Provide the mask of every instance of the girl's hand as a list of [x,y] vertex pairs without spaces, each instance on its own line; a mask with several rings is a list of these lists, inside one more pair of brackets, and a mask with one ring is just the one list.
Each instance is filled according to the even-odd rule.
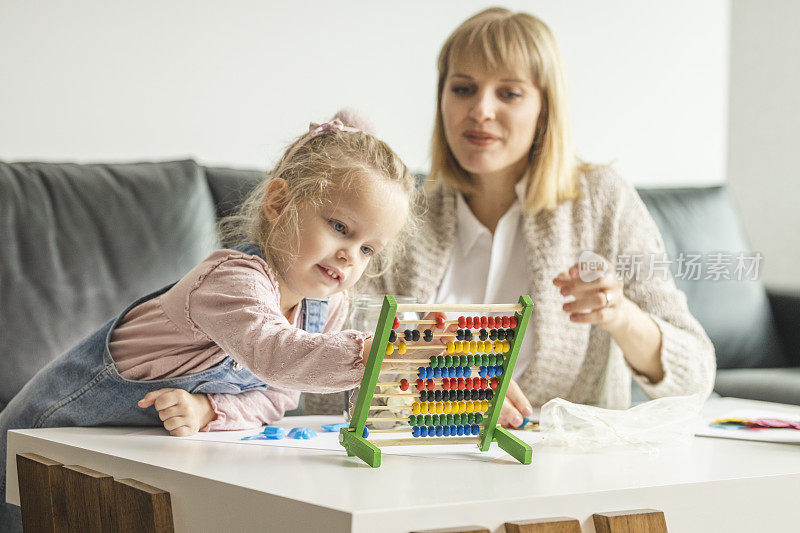
[[138,403],[138,407],[145,408],[153,405],[159,414],[159,418],[163,421],[164,428],[173,436],[188,436],[193,435],[210,422],[215,419],[215,413],[206,394],[192,394],[182,389],[167,388],[153,391],[144,396]]
[[562,307],[563,311],[569,314],[570,320],[577,323],[593,324],[613,334],[623,329],[629,320],[632,303],[623,294],[623,282],[617,279],[607,266],[604,271],[597,273],[592,272],[592,278],[582,279],[579,273],[579,265],[575,264],[566,272],[560,273],[553,281],[563,296],[574,296],[574,300],[566,303]]
[[532,416],[533,412],[532,407],[527,398],[521,390],[516,381],[512,379],[510,382],[498,421],[501,426],[509,428],[518,428],[523,422],[523,418]]

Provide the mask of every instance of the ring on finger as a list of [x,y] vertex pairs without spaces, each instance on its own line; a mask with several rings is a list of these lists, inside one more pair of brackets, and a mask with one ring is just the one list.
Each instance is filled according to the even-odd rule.
[[610,293],[606,290],[604,289],[600,291],[604,296],[605,298],[605,304],[601,307],[607,307],[611,306],[614,300],[613,295],[613,293]]

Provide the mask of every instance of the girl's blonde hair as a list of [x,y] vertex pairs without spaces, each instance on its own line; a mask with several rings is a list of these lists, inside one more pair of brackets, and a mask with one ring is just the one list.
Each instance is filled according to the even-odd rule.
[[[349,127],[360,131],[330,131],[308,139],[306,134],[300,136],[291,143],[276,166],[248,196],[235,214],[220,221],[220,233],[225,243],[254,242],[259,244],[270,264],[281,272],[283,262],[292,252],[285,247],[286,242],[299,242],[299,210],[307,206],[319,207],[330,201],[335,194],[353,192],[367,180],[383,179],[400,185],[409,200],[409,215],[404,232],[412,231],[413,219],[411,213],[418,201],[416,179],[394,151],[384,142],[367,132],[371,127],[360,115],[344,109],[334,117]],[[277,219],[271,224],[264,211],[266,189],[270,181],[277,178],[286,180],[287,193]],[[388,268],[399,250],[402,239],[397,239],[380,253],[381,261],[371,261],[367,275],[379,275],[374,270],[377,264]],[[387,216],[397,212],[391,206],[386,206]]]
[[525,205],[526,210],[533,213],[553,209],[560,203],[578,197],[577,172],[589,167],[577,159],[573,145],[566,86],[560,53],[551,31],[541,20],[527,13],[515,13],[503,8],[489,8],[464,21],[445,41],[438,59],[438,84],[437,107],[432,142],[431,180],[442,180],[458,191],[466,193],[476,192],[471,178],[454,157],[445,137],[441,106],[445,82],[452,66],[463,61],[474,61],[488,72],[509,71],[529,73],[532,81],[541,94],[541,108],[529,157],[528,171],[530,176]]

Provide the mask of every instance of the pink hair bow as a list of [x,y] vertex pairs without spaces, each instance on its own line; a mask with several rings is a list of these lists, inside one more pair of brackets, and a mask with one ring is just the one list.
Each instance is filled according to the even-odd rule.
[[309,132],[308,137],[312,138],[320,134],[338,131],[356,132],[361,131],[355,128],[345,126],[338,118],[331,121],[320,124],[312,122],[309,125]]

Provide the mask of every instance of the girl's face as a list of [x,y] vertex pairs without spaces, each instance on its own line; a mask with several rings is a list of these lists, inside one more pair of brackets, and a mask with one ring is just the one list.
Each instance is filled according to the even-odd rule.
[[471,175],[479,179],[506,177],[517,181],[526,168],[541,107],[540,93],[528,75],[520,72],[507,72],[489,73],[481,69],[477,63],[468,61],[454,65],[446,79],[441,102],[441,111],[446,139],[457,161]]
[[405,222],[408,212],[408,197],[398,183],[387,181],[383,176],[366,176],[350,193],[336,193],[321,206],[304,206],[299,209],[299,243],[290,243],[287,248],[293,253],[284,261],[280,278],[281,304],[290,308],[305,297],[324,298],[352,287],[360,278],[372,257],[383,249],[399,233]]

